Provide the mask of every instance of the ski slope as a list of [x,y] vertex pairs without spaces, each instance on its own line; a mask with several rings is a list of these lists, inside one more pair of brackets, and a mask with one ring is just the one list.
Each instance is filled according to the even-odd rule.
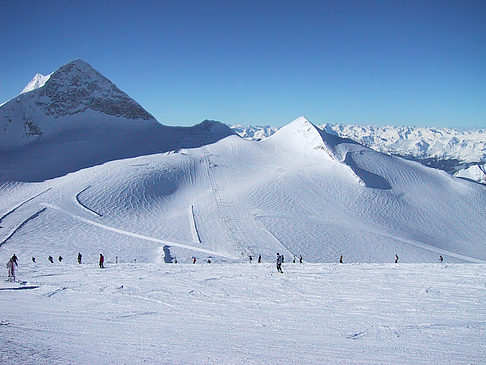
[[71,256],[80,252],[94,258],[101,252],[109,259],[118,258],[126,262],[165,262],[165,256],[176,257],[182,262],[191,262],[193,257],[205,261],[211,256],[217,261],[245,260],[250,255],[272,259],[277,251],[289,258],[301,255],[309,262],[336,262],[341,253],[348,262],[393,262],[396,253],[403,262],[436,262],[440,254],[450,262],[486,262],[484,227],[486,220],[486,195],[484,186],[454,178],[443,172],[409,161],[376,152],[354,142],[331,135],[317,128],[304,118],[299,118],[262,142],[249,141],[233,135],[199,147],[112,161],[38,183],[4,182],[0,189],[1,203],[0,258],[6,260],[14,251],[25,256]]
[[115,364],[146,363],[155,364],[286,364],[290,363],[309,364],[429,364],[433,363],[480,364],[484,359],[486,320],[484,305],[486,298],[486,266],[467,264],[301,264],[283,263],[284,274],[277,273],[273,263],[209,264],[107,264],[106,270],[99,269],[92,260],[78,266],[73,255],[51,265],[43,256],[35,264],[20,256],[18,275],[24,284],[0,282],[0,343],[0,364],[40,364],[92,363]]

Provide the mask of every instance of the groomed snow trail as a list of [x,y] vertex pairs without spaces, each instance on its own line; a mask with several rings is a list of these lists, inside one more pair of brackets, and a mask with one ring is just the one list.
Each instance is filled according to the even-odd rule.
[[16,210],[24,205],[29,202],[41,195],[52,189],[50,188],[47,189],[25,200],[11,208],[5,213],[0,217],[0,223],[9,215],[16,211]]
[[[25,284],[0,282],[0,307],[0,364],[32,364],[101,363],[108,364],[136,363],[199,364],[364,364],[479,364],[484,362],[486,319],[484,304],[486,300],[486,264],[284,264],[284,274],[277,274],[273,263],[187,264],[108,264],[106,269],[99,269],[95,263],[31,263],[26,257],[20,257],[18,276]],[[31,288],[27,290],[17,290],[13,288]]]
[[164,245],[174,246],[204,253],[209,255],[213,255],[230,259],[238,259],[238,258],[228,254],[213,251],[188,245],[160,239],[155,238],[119,229],[106,225],[93,221],[72,213],[57,206],[49,203],[41,203],[42,206],[56,210],[73,218],[88,224],[110,231],[135,238],[163,244]]
[[5,238],[1,241],[0,242],[0,247],[6,243],[10,238],[26,224],[30,221],[34,219],[40,215],[38,214],[40,214],[46,210],[46,208],[45,208],[38,210],[38,211],[21,222],[12,229],[10,233],[7,234]]

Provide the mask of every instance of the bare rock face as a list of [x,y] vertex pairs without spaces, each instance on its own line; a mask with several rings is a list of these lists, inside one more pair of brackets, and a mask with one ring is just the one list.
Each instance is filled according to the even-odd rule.
[[114,84],[85,62],[81,60],[75,60],[61,67],[52,74],[49,79],[40,90],[39,98],[35,103],[45,111],[47,115],[52,115],[57,117],[76,114],[83,112],[89,109],[109,115],[131,119],[154,120],[154,117],[150,114],[124,92],[117,88]]

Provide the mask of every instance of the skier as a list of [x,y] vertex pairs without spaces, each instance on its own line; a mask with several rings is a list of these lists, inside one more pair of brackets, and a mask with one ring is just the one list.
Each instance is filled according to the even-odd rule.
[[258,259],[258,263],[261,263],[261,255],[259,255]]
[[196,258],[194,256],[193,258],[193,264],[197,263],[196,262]]
[[18,262],[17,264],[18,259],[15,253],[12,257],[12,260],[16,266],[18,266]]
[[250,263],[252,263],[252,257],[250,254],[249,259]]
[[293,259],[293,263],[296,263],[296,257],[294,254]]
[[102,268],[104,268],[104,256],[100,253],[99,263],[99,267]]
[[343,255],[340,255],[340,260],[339,261],[342,265],[343,261]]
[[398,263],[399,258],[398,255],[395,255],[395,263]]
[[64,257],[60,256],[58,258],[59,262],[62,262],[63,258]]
[[276,262],[277,270],[278,272],[283,273],[281,266],[283,261],[282,260],[283,256],[278,253],[277,254],[277,258]]
[[77,260],[79,265],[80,264],[82,263],[82,257],[81,253],[78,253]]
[[34,263],[36,263],[36,261],[35,257],[32,257],[33,264]]
[[208,265],[209,264],[212,262],[209,258],[207,261]]
[[440,263],[442,263],[443,262],[443,258],[440,254],[439,259]]
[[53,257],[49,255],[48,260],[50,261],[48,262],[54,263],[53,258]]
[[303,263],[303,259],[301,254],[300,257],[299,262],[302,264]]
[[15,271],[14,266],[15,268],[14,262],[12,258],[10,258],[6,266],[7,266],[8,270],[8,280],[11,281],[11,277],[15,283]]

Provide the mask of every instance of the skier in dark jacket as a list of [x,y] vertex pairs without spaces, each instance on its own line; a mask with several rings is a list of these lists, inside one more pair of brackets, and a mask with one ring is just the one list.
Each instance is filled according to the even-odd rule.
[[60,256],[58,258],[59,262],[62,262],[63,258],[64,257]]
[[395,263],[398,263],[399,258],[398,255],[395,255]]
[[16,255],[17,254],[14,254],[11,259],[12,259],[12,260],[16,266],[18,266],[18,262],[17,264],[18,259]]
[[278,253],[277,252],[277,257],[276,261],[277,271],[281,273],[283,273],[281,266],[283,261],[283,256]]
[[261,263],[261,255],[259,255],[258,259],[258,263]]
[[440,263],[442,263],[443,262],[443,258],[440,254],[439,259]]
[[100,255],[99,262],[99,266],[100,268],[104,268],[104,257],[101,253]]
[[340,255],[340,261],[339,261],[342,265],[343,261],[343,255]]
[[54,263],[53,258],[54,257],[50,256],[48,258],[49,262]]
[[81,253],[78,253],[77,260],[79,265],[80,264],[82,263],[82,257]]
[[299,261],[302,265],[303,262],[303,258],[302,255],[300,255]]
[[33,264],[34,263],[36,263],[36,261],[35,257],[32,257]]

